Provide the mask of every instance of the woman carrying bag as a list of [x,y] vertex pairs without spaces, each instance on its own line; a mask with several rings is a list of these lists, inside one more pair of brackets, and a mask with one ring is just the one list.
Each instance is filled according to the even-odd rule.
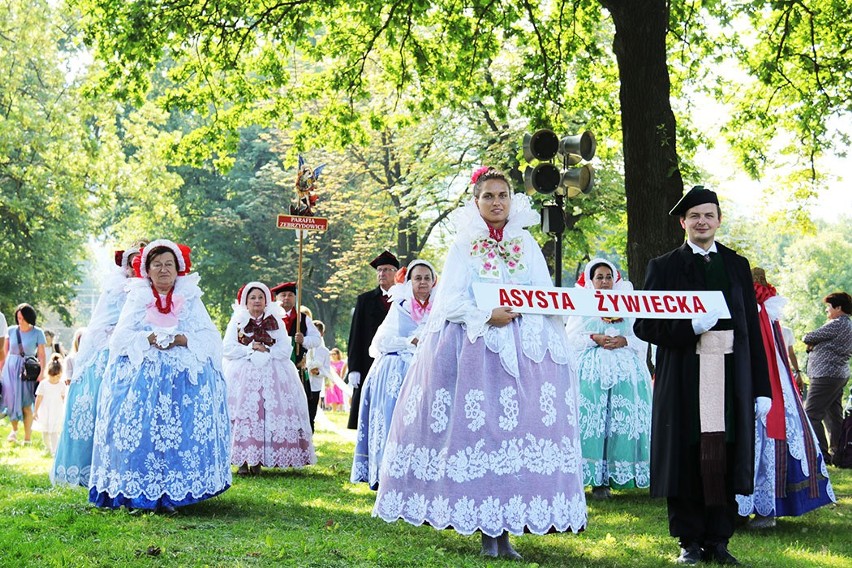
[[45,335],[41,328],[36,327],[36,313],[33,307],[28,304],[20,304],[15,311],[16,325],[9,327],[5,343],[5,348],[7,355],[0,379],[2,383],[2,401],[0,407],[10,418],[12,430],[7,439],[10,443],[18,440],[18,423],[23,420],[24,430],[24,444],[31,443],[33,408],[37,384],[43,377],[45,366]]

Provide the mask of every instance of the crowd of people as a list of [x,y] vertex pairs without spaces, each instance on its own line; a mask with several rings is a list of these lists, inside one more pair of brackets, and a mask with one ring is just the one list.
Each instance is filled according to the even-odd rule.
[[[349,428],[357,431],[350,479],[376,490],[373,517],[480,535],[482,556],[521,559],[508,536],[584,530],[587,521],[586,486],[594,499],[610,499],[613,490],[639,487],[667,500],[670,534],[679,541],[678,564],[739,563],[727,546],[741,517],[756,529],[774,526],[777,517],[799,515],[835,501],[828,469],[840,438],[841,404],[852,355],[852,298],[842,291],[825,296],[827,324],[805,335],[811,391],[805,400],[791,332],[779,324],[785,300],[747,260],[714,239],[722,218],[716,193],[699,186],[687,192],[671,211],[688,235],[684,245],[649,262],[645,290],[722,292],[730,317],[712,309],[703,316],[666,319],[521,314],[508,307],[481,309],[473,292],[478,283],[553,287],[541,249],[526,228],[540,220],[526,195],[513,193],[506,175],[490,167],[475,172],[471,198],[451,216],[453,239],[442,272],[420,258],[404,266],[387,250],[372,260],[378,286],[356,298],[346,355],[325,345],[325,325],[299,306],[297,283],[248,282],[239,289],[223,340],[204,307],[189,248],[169,240],[141,241],[115,254],[116,272],[107,280],[88,327],[77,331],[69,357],[49,353],[33,307],[21,303],[4,335],[0,407],[13,424],[9,441],[31,442],[34,419],[53,458],[52,483],[85,486],[94,506],[165,513],[219,495],[239,476],[259,475],[262,467],[298,468],[317,463],[313,437],[319,405],[341,412],[349,404]],[[594,291],[633,289],[610,259],[589,260],[576,286]],[[653,378],[645,360],[650,348],[654,353]]]

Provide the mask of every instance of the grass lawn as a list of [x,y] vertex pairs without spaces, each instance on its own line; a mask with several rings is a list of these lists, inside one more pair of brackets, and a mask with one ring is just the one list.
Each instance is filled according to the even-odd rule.
[[[50,461],[36,433],[34,446],[11,445],[5,441],[10,428],[6,419],[0,426],[0,567],[109,566],[314,566],[318,567],[383,566],[517,566],[510,561],[486,561],[478,556],[479,538],[400,523],[388,524],[370,516],[374,495],[364,484],[352,485],[348,481],[354,443],[331,428],[318,428],[315,438],[319,464],[299,471],[265,470],[260,477],[234,478],[234,485],[221,496],[180,510],[174,518],[147,514],[132,517],[125,510],[105,511],[90,507],[85,489],[52,488],[47,477]],[[648,499],[646,490],[616,491],[612,499],[604,502],[589,501],[589,527],[581,534],[512,537],[516,547],[530,566],[644,567],[673,565],[677,543],[668,535],[665,501]],[[731,551],[749,566],[782,567],[852,567],[852,470],[829,469],[839,503],[796,518],[779,520],[777,528],[757,533],[742,530],[732,539]],[[329,416],[338,430],[346,427],[344,415]]]

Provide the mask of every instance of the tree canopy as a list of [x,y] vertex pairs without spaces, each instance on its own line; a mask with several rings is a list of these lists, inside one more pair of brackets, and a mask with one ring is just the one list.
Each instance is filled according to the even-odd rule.
[[46,2],[20,3],[0,3],[0,76],[4,77],[0,91],[0,243],[0,306],[7,313],[19,302],[52,306],[67,320],[71,317],[66,308],[73,297],[77,262],[81,257],[77,244],[83,243],[91,227],[91,217],[87,208],[91,204],[90,181],[94,170],[99,167],[97,151],[91,139],[86,106],[80,107],[73,95],[74,85],[68,83],[61,67],[55,63],[60,60],[60,46],[64,38],[61,28],[43,26],[49,19],[50,9]]
[[[670,104],[673,70],[675,95],[683,96],[705,80],[720,98],[737,92],[739,108],[730,127],[748,172],[758,176],[779,117],[786,130],[802,134],[801,142],[815,155],[828,147],[828,120],[839,112],[848,111],[845,45],[849,6],[832,2],[781,3],[758,0],[736,4],[713,1],[668,4],[661,0],[474,2],[461,5],[453,0],[377,2],[296,1],[276,3],[224,0],[175,3],[165,0],[127,3],[120,0],[79,0],[86,34],[105,65],[101,88],[140,100],[147,91],[151,72],[166,54],[178,63],[168,73],[174,84],[160,99],[167,108],[189,108],[214,118],[185,141],[195,149],[200,138],[216,153],[233,146],[235,126],[249,122],[272,124],[298,119],[304,128],[297,142],[307,142],[314,133],[345,146],[368,141],[362,116],[377,130],[391,126],[399,113],[415,121],[438,110],[489,104],[486,119],[497,125],[512,118],[564,130],[592,125],[604,139],[623,142],[630,272],[641,276],[648,258],[677,243],[683,235],[674,220],[656,223],[683,190],[682,171],[700,181],[688,164],[695,140],[679,128]],[[744,95],[727,78],[704,63],[735,60],[755,79]],[[376,97],[386,98],[391,112],[380,114],[363,102]],[[517,145],[499,164],[509,169],[518,165]],[[322,101],[305,116],[306,102]],[[480,157],[488,157],[486,143],[479,150]],[[749,24],[753,33],[738,33]],[[620,106],[613,104],[618,90]],[[404,217],[399,228],[406,233]]]
[[[291,197],[296,155],[303,152],[314,164],[328,162],[321,185],[324,214],[333,218],[332,232],[308,239],[306,292],[332,326],[346,327],[334,302],[372,284],[364,260],[385,246],[404,258],[440,256],[444,215],[465,198],[466,177],[473,166],[487,162],[509,171],[521,190],[522,134],[544,126],[562,134],[591,129],[598,139],[598,193],[568,202],[564,265],[570,274],[589,256],[602,251],[628,261],[631,278],[640,286],[647,259],[682,242],[682,230],[666,213],[685,187],[704,180],[691,158],[712,140],[691,124],[698,93],[708,93],[734,110],[725,131],[746,171],[757,177],[773,169],[787,152],[796,166],[783,189],[794,192],[792,220],[809,229],[795,205],[812,196],[820,180],[815,158],[848,142],[838,119],[849,113],[848,3],[823,1],[725,3],[717,0],[671,3],[660,0],[529,0],[519,3],[398,0],[394,2],[320,0],[269,1],[73,0],[65,7],[43,1],[33,4],[12,0],[0,8],[0,67],[11,79],[0,94],[0,184],[4,239],[12,244],[0,254],[0,292],[7,303],[17,290],[30,290],[32,301],[62,307],[69,301],[81,245],[89,233],[113,243],[160,235],[186,240],[195,248],[200,272],[215,294],[211,311],[222,322],[237,287],[249,276],[275,281],[292,273],[293,236],[268,228],[259,217],[279,213]],[[40,278],[53,250],[63,245],[72,253],[56,256],[54,277]],[[535,232],[547,252],[553,249],[548,236]],[[234,274],[233,262],[244,262],[246,274]],[[79,63],[86,52],[94,57],[88,65]],[[14,263],[21,258],[33,259],[24,268]],[[24,224],[47,229],[28,233]]]

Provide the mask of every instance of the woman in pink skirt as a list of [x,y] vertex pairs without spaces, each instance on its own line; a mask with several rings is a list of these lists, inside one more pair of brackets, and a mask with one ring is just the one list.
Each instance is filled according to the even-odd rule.
[[241,475],[260,473],[261,465],[269,467],[300,467],[316,463],[306,396],[295,367],[290,358],[292,350],[290,339],[282,322],[283,313],[278,303],[272,301],[269,287],[259,282],[249,282],[239,292],[225,336],[223,369],[228,388],[228,406],[233,435],[231,464],[239,466],[237,473]]
[[527,531],[537,534],[580,530],[587,524],[578,423],[577,381],[570,367],[571,355],[561,317],[517,314],[508,308],[480,309],[473,298],[474,283],[513,284],[552,287],[550,275],[538,244],[524,227],[537,223],[540,216],[532,210],[528,196],[512,193],[508,179],[495,169],[483,168],[474,174],[473,198],[453,216],[456,238],[449,252],[434,298],[434,305],[397,402],[380,471],[378,492],[373,514],[389,522],[400,519],[415,525],[427,523],[437,529],[451,528],[464,535],[481,532],[483,556],[521,558],[509,542],[508,533],[520,535]]

